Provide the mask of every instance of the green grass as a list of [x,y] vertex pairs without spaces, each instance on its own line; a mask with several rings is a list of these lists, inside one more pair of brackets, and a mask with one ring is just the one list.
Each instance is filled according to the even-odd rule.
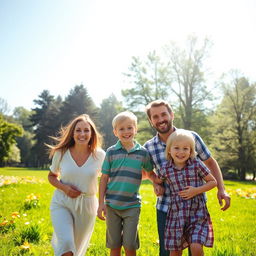
[[[49,210],[49,205],[54,189],[47,181],[47,171],[33,170],[22,168],[0,168],[0,175],[18,177],[26,184],[13,184],[0,187],[0,223],[7,219],[9,225],[0,226],[0,256],[29,255],[54,255],[50,243],[52,232]],[[207,193],[208,202],[208,206],[213,222],[215,237],[214,248],[205,248],[205,256],[223,256],[256,256],[256,222],[255,218],[256,208],[256,199],[246,199],[236,194],[236,190],[247,191],[252,188],[256,188],[256,184],[252,182],[243,182],[225,181],[226,188],[232,195],[232,207],[225,212],[221,211],[216,198],[216,189]],[[141,246],[136,255],[145,256],[154,256],[158,255],[158,240],[156,224],[155,202],[156,198],[153,192],[152,185],[148,182],[143,182],[141,188],[142,202],[142,207],[139,230]],[[109,251],[105,246],[105,222],[97,219],[91,243],[86,255],[95,256],[100,256],[109,255]],[[25,200],[29,194],[32,199],[32,192],[37,199],[37,205],[30,207],[25,207]],[[21,247],[25,240],[29,240],[30,250],[22,249]],[[13,219],[11,215],[14,212],[19,212],[20,217]],[[25,183],[26,181],[39,183]],[[12,218],[15,222],[11,224]],[[183,255],[187,255],[186,251]]]

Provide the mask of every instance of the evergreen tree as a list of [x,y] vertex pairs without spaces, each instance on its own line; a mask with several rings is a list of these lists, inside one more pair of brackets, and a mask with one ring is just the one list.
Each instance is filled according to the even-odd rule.
[[255,172],[255,165],[251,164],[255,162],[255,148],[256,110],[256,84],[250,84],[247,79],[243,77],[238,77],[237,73],[232,81],[223,83],[223,87],[224,97],[217,109],[213,121],[215,127],[214,146],[216,157],[221,165],[225,169],[235,169],[240,180],[245,180],[246,176],[246,173],[251,172],[251,173]]
[[104,148],[106,149],[112,145],[116,143],[117,139],[113,133],[112,121],[115,115],[122,111],[123,110],[122,103],[118,101],[114,94],[111,94],[110,96],[102,101],[99,113],[100,121],[100,130],[103,136],[104,140]]
[[89,95],[86,88],[81,84],[82,85],[76,86],[72,89],[70,91],[68,96],[66,97],[60,110],[60,125],[64,126],[74,118],[79,115],[84,114],[88,114],[94,121],[98,122],[98,111],[93,101]]
[[39,95],[39,99],[34,100],[35,104],[39,106],[34,109],[30,119],[32,123],[34,130],[35,135],[34,137],[35,143],[32,149],[33,157],[34,161],[33,166],[45,168],[49,162],[48,156],[45,145],[45,143],[49,144],[53,143],[49,136],[54,136],[57,134],[59,127],[58,116],[59,118],[60,107],[61,103],[59,97],[55,101],[54,96],[50,95],[49,91],[45,90]]

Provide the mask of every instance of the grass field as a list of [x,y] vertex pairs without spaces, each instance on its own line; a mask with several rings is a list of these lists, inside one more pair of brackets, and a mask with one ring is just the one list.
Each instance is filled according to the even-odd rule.
[[[52,229],[49,213],[49,205],[54,189],[47,181],[47,171],[32,170],[19,168],[0,168],[0,256],[29,255],[54,255],[50,244]],[[216,193],[216,189],[207,193],[208,203],[208,207],[213,221],[215,237],[214,248],[205,248],[205,256],[256,256],[256,182],[243,182],[225,181],[226,190],[232,195],[232,206],[228,211],[222,212],[217,202]],[[142,197],[142,207],[139,230],[140,236],[141,246],[137,254],[141,256],[158,256],[158,241],[156,225],[155,206],[156,197],[153,192],[152,185],[148,182],[143,182],[140,190]],[[105,247],[105,223],[97,219],[91,243],[86,255],[97,256],[109,255],[108,251]],[[187,255],[187,251],[182,255]]]

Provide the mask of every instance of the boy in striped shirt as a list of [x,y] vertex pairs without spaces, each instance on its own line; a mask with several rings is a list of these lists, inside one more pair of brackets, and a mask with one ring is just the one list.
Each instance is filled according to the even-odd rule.
[[110,256],[121,256],[121,248],[124,247],[126,256],[132,256],[136,255],[136,251],[139,247],[138,225],[140,212],[141,200],[139,193],[139,188],[141,183],[143,170],[147,172],[147,177],[152,178],[155,182],[160,183],[153,171],[153,166],[149,154],[146,149],[134,140],[137,130],[137,118],[132,112],[124,111],[115,116],[112,122],[114,135],[119,139],[116,144],[107,149],[106,156],[102,168],[102,174],[99,187],[99,206],[97,216],[104,221],[106,216],[107,233],[106,244],[107,248],[110,248]]

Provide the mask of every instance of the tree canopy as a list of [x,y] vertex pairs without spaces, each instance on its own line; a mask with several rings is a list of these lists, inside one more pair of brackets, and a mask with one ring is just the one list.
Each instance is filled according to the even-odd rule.
[[256,150],[255,141],[256,119],[256,84],[250,84],[248,80],[244,77],[239,77],[236,75],[232,80],[227,83],[223,83],[223,89],[224,97],[217,109],[213,120],[215,124],[215,131],[214,142],[216,155],[221,165],[227,168],[236,170],[240,180],[245,180],[247,172],[255,173],[255,148]]
[[21,136],[22,136],[23,129],[18,125],[13,123],[10,123],[5,120],[4,119],[2,115],[0,115],[0,162],[0,166],[3,166],[8,160],[10,156],[10,151],[13,150],[15,151],[14,147],[16,144],[16,137]]

